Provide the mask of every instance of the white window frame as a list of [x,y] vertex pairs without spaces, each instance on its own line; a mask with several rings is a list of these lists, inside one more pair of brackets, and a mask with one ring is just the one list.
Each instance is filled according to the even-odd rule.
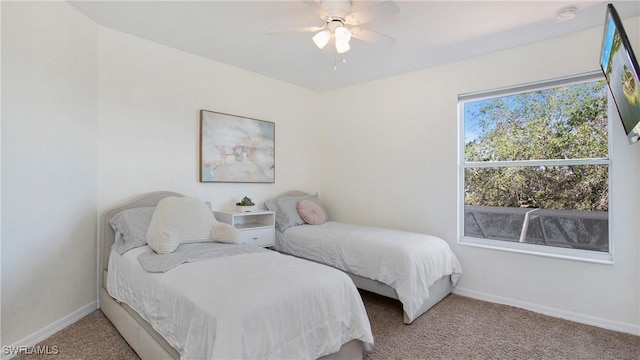
[[[553,88],[566,86],[605,79],[600,70],[592,72],[515,86],[479,92],[462,94],[458,96],[458,237],[458,244],[475,247],[549,257],[605,264],[613,264],[613,250],[614,244],[612,234],[612,167],[611,157],[612,143],[611,128],[614,109],[611,105],[613,101],[609,93],[608,97],[608,121],[607,125],[608,151],[608,158],[553,160],[535,160],[484,162],[465,162],[464,151],[465,147],[464,140],[464,102],[473,101],[502,97]],[[464,235],[464,211],[465,207],[464,184],[464,171],[468,168],[493,167],[515,167],[540,166],[541,164],[548,165],[608,165],[609,200],[608,223],[609,252],[601,252],[526,243],[470,237]]]

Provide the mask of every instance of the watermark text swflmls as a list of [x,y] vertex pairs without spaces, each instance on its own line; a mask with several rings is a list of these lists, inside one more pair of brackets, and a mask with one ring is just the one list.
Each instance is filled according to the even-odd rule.
[[2,346],[2,355],[16,355],[22,353],[28,355],[57,355],[59,352],[58,346],[54,345],[54,346],[43,345],[45,346]]

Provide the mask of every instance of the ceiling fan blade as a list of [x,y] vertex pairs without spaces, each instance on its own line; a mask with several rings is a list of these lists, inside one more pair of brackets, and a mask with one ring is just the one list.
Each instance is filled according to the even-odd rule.
[[324,26],[318,26],[304,27],[285,29],[275,30],[267,32],[268,35],[273,36],[291,35],[294,34],[303,33],[316,32],[322,30],[326,27],[326,25]]
[[362,28],[355,27],[350,29],[352,36],[353,37],[366,42],[383,45],[387,47],[390,47],[394,45],[396,41],[396,38],[386,35]]
[[345,23],[352,25],[360,25],[381,17],[393,15],[399,12],[400,10],[396,3],[390,0],[388,1],[384,1],[356,12],[347,15],[345,19]]

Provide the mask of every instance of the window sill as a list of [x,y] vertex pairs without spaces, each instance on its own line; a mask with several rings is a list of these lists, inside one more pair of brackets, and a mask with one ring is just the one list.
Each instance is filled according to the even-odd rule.
[[468,237],[463,236],[458,239],[458,244],[462,245],[502,251],[554,258],[576,261],[593,263],[610,265],[614,264],[612,252],[607,253],[584,250],[564,248],[540,245],[487,239]]

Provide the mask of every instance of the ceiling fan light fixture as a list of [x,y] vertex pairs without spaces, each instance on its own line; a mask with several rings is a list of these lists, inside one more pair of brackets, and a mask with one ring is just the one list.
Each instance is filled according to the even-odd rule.
[[347,43],[349,42],[352,36],[351,32],[346,28],[342,26],[335,29],[335,33],[336,41],[343,41]]
[[315,44],[319,49],[323,49],[326,45],[330,39],[331,35],[332,34],[326,29],[319,32],[312,37],[312,39]]
[[344,53],[350,50],[350,46],[348,41],[346,41],[336,38],[335,44],[337,53],[340,54]]

